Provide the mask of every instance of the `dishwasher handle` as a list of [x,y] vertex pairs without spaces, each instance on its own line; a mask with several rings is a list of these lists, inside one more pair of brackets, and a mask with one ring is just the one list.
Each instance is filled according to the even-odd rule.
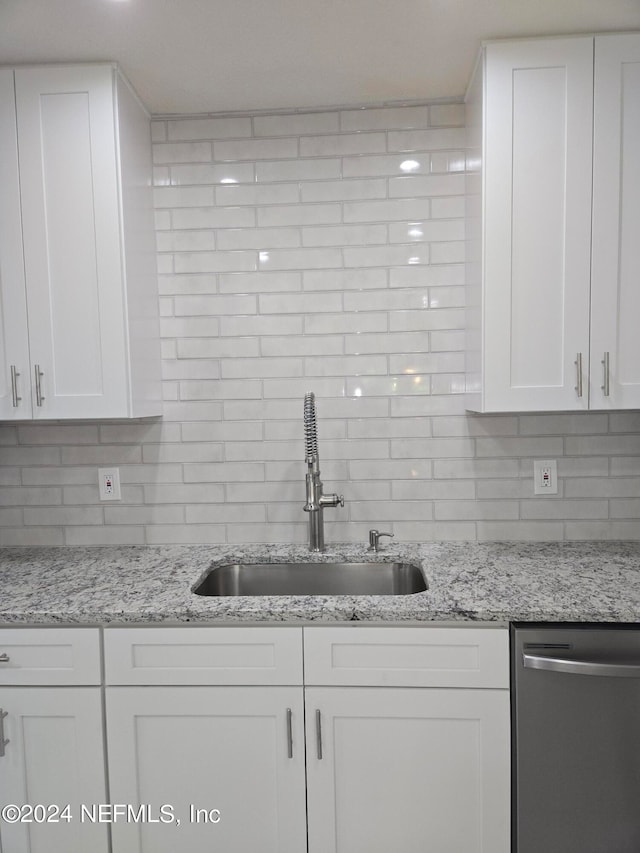
[[612,661],[606,662],[582,659],[571,659],[523,653],[523,664],[525,668],[544,670],[569,674],[608,677],[640,678],[640,664],[624,663]]

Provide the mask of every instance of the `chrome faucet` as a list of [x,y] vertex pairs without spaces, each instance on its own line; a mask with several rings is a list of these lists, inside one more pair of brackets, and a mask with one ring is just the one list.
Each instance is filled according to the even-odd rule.
[[310,392],[304,395],[304,409],[305,457],[307,463],[306,486],[306,502],[303,508],[309,515],[309,550],[315,552],[321,552],[325,550],[324,536],[324,522],[323,513],[325,507],[344,507],[344,496],[335,494],[324,495],[319,466],[315,401],[315,395]]

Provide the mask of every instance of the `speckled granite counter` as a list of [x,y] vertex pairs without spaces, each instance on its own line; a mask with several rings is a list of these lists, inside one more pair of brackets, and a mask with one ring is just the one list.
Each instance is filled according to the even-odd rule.
[[[640,543],[437,543],[421,545],[391,545],[375,557],[359,545],[335,546],[322,555],[311,555],[301,546],[199,546],[0,549],[0,623],[63,624],[151,623],[328,622],[364,621],[421,622],[443,621],[506,622],[510,620],[640,622]],[[211,598],[194,595],[190,590],[211,565],[236,562],[368,560],[373,559],[421,562],[429,581],[429,591],[406,596],[278,597]]]

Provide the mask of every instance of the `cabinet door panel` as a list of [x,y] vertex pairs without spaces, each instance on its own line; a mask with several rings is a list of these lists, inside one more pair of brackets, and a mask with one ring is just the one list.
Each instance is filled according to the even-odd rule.
[[32,371],[38,364],[43,373],[41,405],[34,399],[33,416],[47,418],[127,415],[122,264],[121,254],[112,68],[71,67],[17,69],[16,93],[27,298]]
[[4,757],[0,758],[0,800],[1,804],[70,806],[71,821],[1,823],[3,852],[13,853],[108,853],[107,824],[95,824],[81,820],[81,805],[106,802],[100,689],[93,688],[1,688],[0,693],[0,706],[7,714],[3,721],[4,735],[8,739]]
[[[640,312],[640,162],[640,34],[596,37],[595,68],[593,225],[591,343],[591,408],[640,408],[640,336],[637,329]],[[608,389],[605,381],[603,364],[605,352],[609,362]]]
[[[205,853],[216,850],[234,853],[257,850],[263,853],[299,853],[306,849],[302,687],[238,688],[216,687],[116,687],[107,689],[107,721],[111,802],[136,805],[149,804],[156,813],[161,804],[171,805],[181,825],[117,823],[112,828],[114,853],[175,853],[176,849]],[[207,811],[220,810],[219,823],[194,820],[190,807]],[[289,749],[287,709],[291,709],[292,758]]]
[[[439,853],[507,853],[509,846],[509,691],[357,688],[308,688],[306,692],[309,853],[348,853],[352,851],[420,853],[430,849]],[[320,715],[322,758],[318,754],[317,711]]]
[[[593,39],[579,38],[489,45],[486,55],[485,107],[484,306],[484,407],[485,411],[583,409],[588,407],[589,300],[591,216],[591,135],[592,129]],[[576,393],[576,354],[583,357],[583,395]]]
[[[14,75],[12,70],[0,70],[0,312],[0,419],[31,418],[30,373],[22,240],[14,82]],[[12,366],[18,375],[14,380],[17,384],[14,397],[12,390]]]

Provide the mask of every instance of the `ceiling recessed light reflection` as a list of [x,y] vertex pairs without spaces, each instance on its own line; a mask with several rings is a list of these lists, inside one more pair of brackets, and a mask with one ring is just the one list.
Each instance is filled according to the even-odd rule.
[[417,256],[413,256],[408,258],[408,264],[413,265],[420,264],[420,258]]
[[422,228],[417,225],[411,225],[408,230],[408,236],[417,239],[422,238],[424,235]]
[[269,260],[269,252],[265,251],[260,251],[259,254],[259,262],[262,263],[267,263]]
[[402,171],[410,173],[419,169],[421,165],[419,161],[410,159],[404,161],[400,164],[400,168]]
[[238,182],[236,179],[232,178],[224,178],[222,179],[221,180],[221,184],[237,184]]

